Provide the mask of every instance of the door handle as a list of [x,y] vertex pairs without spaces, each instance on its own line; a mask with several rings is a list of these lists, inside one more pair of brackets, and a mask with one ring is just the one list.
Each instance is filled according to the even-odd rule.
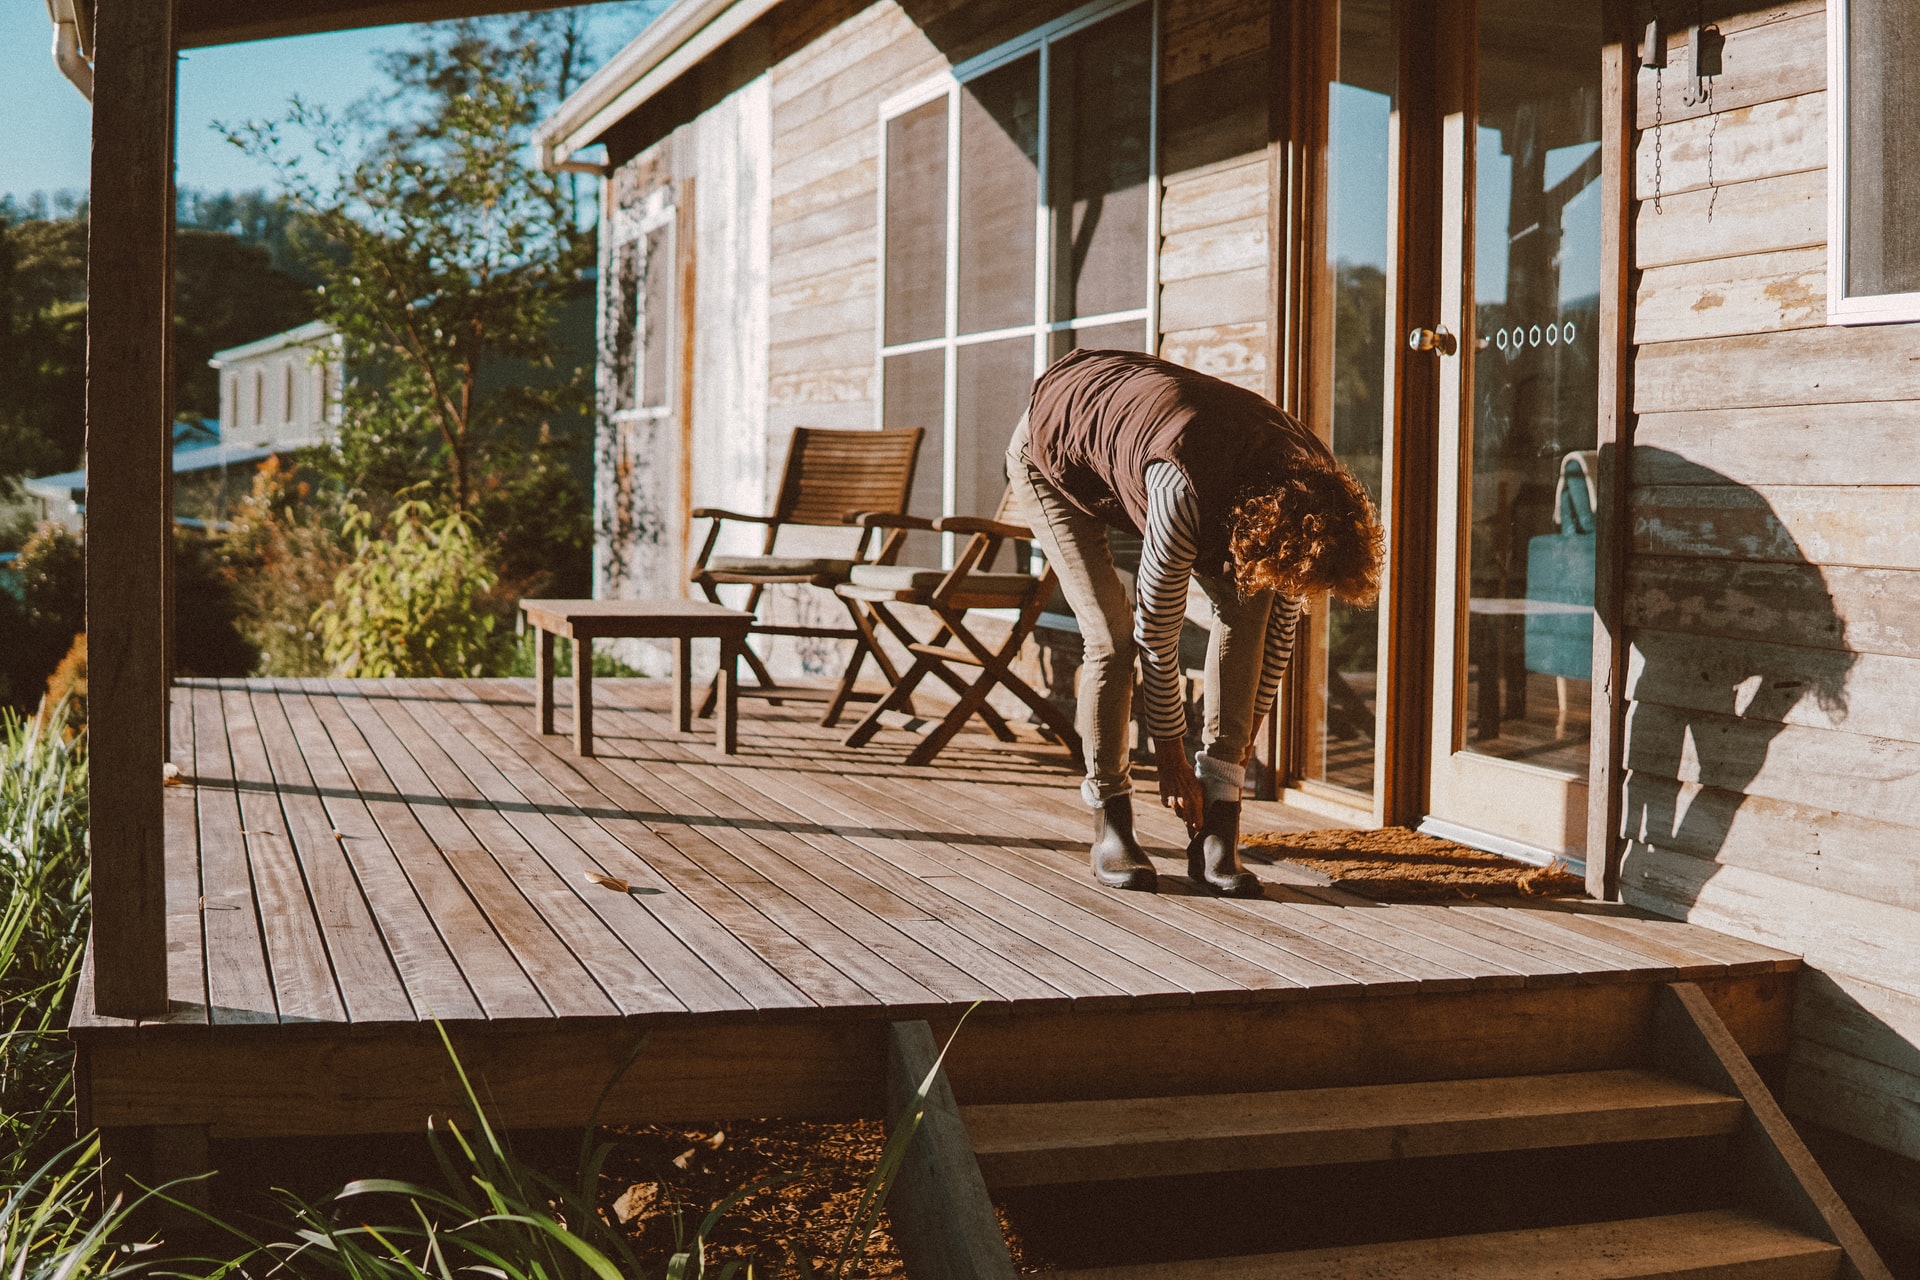
[[1412,329],[1408,336],[1408,347],[1416,351],[1436,351],[1445,356],[1452,356],[1457,353],[1458,343],[1454,335],[1443,325],[1433,329],[1419,328]]

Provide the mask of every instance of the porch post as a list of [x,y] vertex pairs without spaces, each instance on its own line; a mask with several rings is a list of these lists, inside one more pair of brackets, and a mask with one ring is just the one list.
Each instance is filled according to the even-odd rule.
[[1631,385],[1632,315],[1635,293],[1632,260],[1635,95],[1638,69],[1632,29],[1637,11],[1628,0],[1607,0],[1603,7],[1604,39],[1601,62],[1601,276],[1599,296],[1597,441],[1601,500],[1595,513],[1597,554],[1591,696],[1586,878],[1588,893],[1609,901],[1619,898],[1626,660],[1624,608],[1628,521],[1627,500],[1632,442]]
[[97,0],[88,268],[86,443],[87,487],[86,553],[91,777],[91,847],[95,1009],[105,1016],[134,1017],[160,1015],[168,1008],[161,779],[167,751],[166,588],[170,564],[171,270],[174,214],[175,42],[173,0]]

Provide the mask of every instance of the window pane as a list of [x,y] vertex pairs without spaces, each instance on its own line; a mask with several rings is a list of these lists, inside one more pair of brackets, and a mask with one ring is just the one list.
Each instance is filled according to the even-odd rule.
[[1049,176],[1054,211],[1055,277],[1052,318],[1059,320],[1145,307],[1147,284],[1151,86],[1153,82],[1150,5],[1142,4],[1053,45],[1050,72],[1053,115]]
[[959,331],[963,334],[1032,323],[1038,188],[1038,98],[1039,58],[1035,53],[965,84],[960,91],[959,269],[958,288]]
[[1122,350],[1148,352],[1148,347],[1145,320],[1133,320],[1069,330],[1056,330],[1050,336],[1050,359],[1057,359],[1074,350]]
[[605,407],[608,412],[619,412],[633,408],[636,382],[635,347],[639,320],[639,243],[633,239],[616,244],[610,255],[608,278],[604,292],[600,339],[602,346],[600,364],[607,374],[603,390]]
[[1907,112],[1920,86],[1920,17],[1909,0],[1848,0],[1847,292],[1852,296],[1920,292],[1920,135]]
[[1035,375],[1033,338],[1025,336],[960,347],[957,354],[957,404],[956,423],[958,439],[955,514],[986,516],[996,511],[1006,485],[1005,450],[1020,416],[1026,409]]
[[[884,358],[883,364],[883,425],[890,428],[921,427],[925,431],[908,508],[910,513],[931,518],[942,514],[944,437],[944,351],[937,349]],[[918,564],[939,564],[940,550],[938,535],[915,533],[906,542],[903,561]]]
[[944,335],[947,233],[947,102],[942,97],[887,122],[885,340],[890,345]]
[[641,290],[642,368],[640,403],[643,407],[657,408],[666,406],[669,382],[669,360],[673,336],[672,297],[673,261],[671,223],[656,228],[646,236]]

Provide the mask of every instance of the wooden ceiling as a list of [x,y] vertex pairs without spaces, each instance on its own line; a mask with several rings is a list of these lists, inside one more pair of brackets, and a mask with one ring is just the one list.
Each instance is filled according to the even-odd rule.
[[182,47],[196,47],[366,27],[561,7],[584,0],[176,0],[177,40]]

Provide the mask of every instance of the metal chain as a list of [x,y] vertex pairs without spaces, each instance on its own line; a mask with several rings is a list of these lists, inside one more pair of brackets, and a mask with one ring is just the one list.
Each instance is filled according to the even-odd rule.
[[[1655,65],[1655,117],[1653,129],[1654,151],[1654,187],[1653,204],[1656,215],[1662,214],[1662,167],[1663,79],[1665,51],[1662,47],[1659,59]],[[1664,41],[1664,30],[1660,23],[1660,8],[1658,0],[1654,0],[1652,7],[1653,30]]]
[[1718,113],[1713,110],[1711,103],[1711,86],[1704,86],[1702,96],[1702,102],[1709,113],[1710,125],[1707,149],[1706,179],[1710,193],[1707,221],[1712,222],[1717,196],[1717,187],[1714,174],[1714,143],[1718,122]]
[[1653,205],[1657,215],[1663,213],[1662,202],[1662,129],[1663,115],[1662,88],[1663,68],[1655,66],[1655,117],[1653,130],[1654,148],[1654,186]]

